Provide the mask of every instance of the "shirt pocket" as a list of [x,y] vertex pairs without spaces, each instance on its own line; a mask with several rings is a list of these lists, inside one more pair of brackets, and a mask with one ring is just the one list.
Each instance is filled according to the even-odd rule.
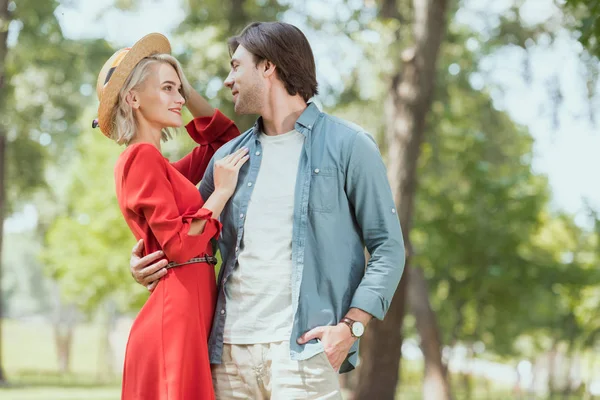
[[337,203],[337,199],[339,194],[338,185],[338,175],[336,167],[326,167],[322,168],[318,167],[313,167],[311,174],[311,182],[308,208],[309,212],[324,213],[331,213],[334,209]]

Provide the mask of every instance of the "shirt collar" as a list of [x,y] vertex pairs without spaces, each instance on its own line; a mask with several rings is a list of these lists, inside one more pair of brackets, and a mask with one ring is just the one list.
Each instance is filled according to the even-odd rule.
[[[321,112],[314,102],[309,102],[307,107],[302,113],[297,120],[295,124],[295,129],[300,132],[306,135],[306,130],[312,131],[315,123]],[[262,131],[262,117],[259,117],[256,121],[253,127],[253,131],[256,136]]]

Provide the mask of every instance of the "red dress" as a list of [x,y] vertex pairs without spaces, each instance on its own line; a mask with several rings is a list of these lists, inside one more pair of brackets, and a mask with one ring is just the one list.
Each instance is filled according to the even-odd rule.
[[[206,263],[195,263],[169,269],[153,291],[132,325],[126,351],[123,377],[122,400],[195,400],[214,399],[207,344],[216,300],[216,283],[214,267]],[[130,145],[121,155],[115,167],[115,179],[118,202],[129,227],[137,239],[144,239],[146,254],[163,249],[167,260],[179,263],[194,257],[212,254],[210,240],[219,236],[221,226],[209,210],[202,208],[204,203],[196,186],[200,181],[213,154],[223,144],[240,134],[232,121],[216,110],[212,117],[195,119],[186,126],[189,134],[200,145],[178,162],[170,163],[152,144],[140,143]],[[192,219],[207,219],[203,233],[193,236],[187,234]]]

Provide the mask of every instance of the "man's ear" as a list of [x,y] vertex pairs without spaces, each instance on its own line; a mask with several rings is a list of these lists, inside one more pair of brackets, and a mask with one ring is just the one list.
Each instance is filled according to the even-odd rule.
[[140,105],[139,98],[138,94],[134,91],[133,90],[129,91],[126,97],[126,102],[134,109],[139,109]]
[[265,60],[263,63],[263,76],[266,77],[274,76],[276,68],[275,64],[268,60]]

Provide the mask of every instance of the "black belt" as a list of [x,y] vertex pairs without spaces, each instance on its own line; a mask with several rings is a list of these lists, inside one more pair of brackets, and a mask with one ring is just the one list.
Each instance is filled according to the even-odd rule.
[[208,263],[212,265],[216,265],[217,263],[217,258],[213,256],[205,256],[201,257],[193,258],[187,261],[182,263],[178,263],[172,262],[168,263],[166,267],[167,269],[179,266],[196,263]]

